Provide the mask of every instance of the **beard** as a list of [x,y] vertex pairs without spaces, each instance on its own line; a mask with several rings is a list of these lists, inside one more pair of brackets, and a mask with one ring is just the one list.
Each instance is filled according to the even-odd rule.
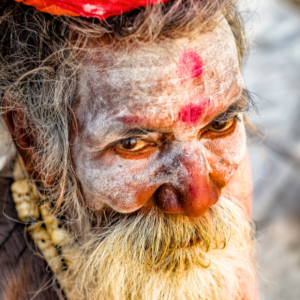
[[71,247],[65,247],[61,250],[69,266],[69,270],[60,275],[59,280],[69,299],[108,300],[183,300],[187,299],[212,300],[253,299],[254,274],[252,263],[252,232],[251,227],[240,208],[229,200],[222,198],[214,205],[200,218],[192,219],[182,215],[172,215],[163,213],[158,210],[154,210],[147,215],[140,213],[129,215],[102,211],[101,225],[81,234],[84,238],[79,247],[77,242]]

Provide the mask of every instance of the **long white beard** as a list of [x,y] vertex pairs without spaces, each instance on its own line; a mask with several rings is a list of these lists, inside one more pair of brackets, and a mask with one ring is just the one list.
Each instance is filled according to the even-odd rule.
[[253,299],[254,274],[251,260],[252,256],[252,245],[251,226],[240,209],[230,201],[222,198],[205,215],[197,219],[191,219],[185,216],[164,214],[156,211],[151,213],[147,216],[140,214],[133,216],[120,215],[106,219],[105,224],[93,232],[86,233],[86,242],[82,244],[69,262],[73,271],[67,276],[68,285],[73,287],[70,292],[69,299],[108,300],[196,300],[216,300]]

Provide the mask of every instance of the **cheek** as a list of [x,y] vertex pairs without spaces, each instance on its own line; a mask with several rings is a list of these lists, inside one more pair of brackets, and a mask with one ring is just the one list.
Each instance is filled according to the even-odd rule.
[[75,162],[77,175],[80,180],[85,203],[89,208],[96,210],[101,209],[104,203],[120,213],[129,213],[136,210],[145,204],[155,191],[157,187],[151,183],[151,177],[148,170],[151,163],[151,157],[147,159],[133,160],[125,159],[107,152],[100,156],[77,150]]
[[228,183],[235,173],[238,167],[242,162],[245,156],[246,148],[246,135],[244,125],[242,122],[238,122],[235,131],[229,136],[217,139],[209,140],[204,140],[204,145],[207,151],[207,156],[208,162],[210,166],[210,176],[217,186],[222,188]]

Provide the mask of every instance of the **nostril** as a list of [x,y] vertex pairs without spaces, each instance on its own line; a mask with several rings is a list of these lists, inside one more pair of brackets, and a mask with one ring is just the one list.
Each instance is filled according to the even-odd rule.
[[182,206],[181,208],[180,200],[181,198],[180,193],[173,185],[169,184],[164,184],[160,187],[159,187],[155,193],[155,200],[156,204],[163,212],[168,213],[175,214],[179,214],[183,213]]

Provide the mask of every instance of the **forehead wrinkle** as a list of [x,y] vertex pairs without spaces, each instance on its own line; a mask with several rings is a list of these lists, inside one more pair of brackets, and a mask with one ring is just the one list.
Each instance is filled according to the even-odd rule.
[[113,88],[117,92],[120,90],[125,91],[123,90],[133,93],[143,92],[143,89],[146,88],[149,94],[149,89],[166,88],[171,85],[175,85],[179,82],[179,78],[172,78],[170,75],[170,71],[164,75],[161,71],[161,69],[166,70],[166,68],[160,67],[152,67],[150,71],[149,68],[138,68],[134,70],[126,68],[123,69],[124,73],[123,73],[118,70],[110,70],[105,74],[106,76],[104,82]]
[[[122,79],[118,82],[110,82],[105,73],[105,78],[100,81],[94,83],[96,84],[90,84],[93,79],[89,80],[89,90],[91,90],[91,94],[94,101],[98,98],[101,92],[101,100],[106,101],[109,107],[112,102],[119,107],[123,101],[124,107],[132,101],[137,102],[142,105],[146,102],[153,101],[157,100],[168,93],[168,90],[177,83],[178,79],[168,78],[163,78],[158,81],[152,80],[148,83],[144,80],[136,81],[129,77],[127,79],[127,86]],[[109,72],[117,74],[119,70],[112,70]],[[106,88],[109,87],[109,90]]]
[[[151,80],[146,81],[142,73],[154,77],[158,72],[162,78],[162,73],[168,74],[168,79],[163,78],[159,83],[166,83],[170,85],[176,84],[181,79],[175,78],[170,78],[169,70],[164,66],[159,66],[157,63],[157,58],[162,59],[153,52],[151,47],[150,52],[142,52],[150,49],[140,49],[142,55],[137,56],[148,58],[146,62],[142,62],[138,59],[139,66],[133,65],[134,59],[132,58],[127,59],[126,54],[122,58],[122,62],[118,64],[115,64],[114,68],[107,70],[107,74],[110,74],[109,77],[120,76],[122,80],[120,80],[117,86],[113,80],[110,84],[116,91],[116,96],[118,92],[116,88],[118,85],[125,93],[124,89],[127,86],[130,97],[134,97],[134,94],[138,92],[138,88],[148,88],[158,84],[158,82],[154,82]],[[204,53],[208,51],[208,49],[204,47],[217,43],[225,44],[224,42],[218,34],[218,30],[200,38],[202,42],[208,42],[205,46],[196,41],[188,44],[196,46],[194,47],[198,49],[205,49]],[[215,56],[204,64],[205,69],[217,63],[220,58]],[[224,90],[230,85],[230,82],[225,82],[221,84],[220,88]],[[222,34],[232,34],[229,29],[224,31],[224,28],[220,28]],[[166,54],[162,50],[164,61],[171,61],[166,58]],[[102,73],[100,69],[96,69],[96,73],[101,77]],[[155,66],[149,66],[149,62],[155,61]],[[173,68],[176,69],[174,62],[168,65]],[[133,67],[124,67],[123,64],[131,64]],[[217,40],[213,39],[213,42],[209,36],[216,36]],[[129,74],[134,69],[134,78]],[[179,47],[180,41],[176,46],[179,50],[183,50]],[[101,80],[101,82],[105,81],[109,83],[106,75],[106,80]],[[232,77],[229,81],[235,80]],[[204,84],[209,84],[210,80]],[[224,52],[228,52],[227,48]],[[172,103],[175,100],[171,99]],[[132,53],[128,54],[132,56]],[[95,82],[96,86],[97,82]]]

